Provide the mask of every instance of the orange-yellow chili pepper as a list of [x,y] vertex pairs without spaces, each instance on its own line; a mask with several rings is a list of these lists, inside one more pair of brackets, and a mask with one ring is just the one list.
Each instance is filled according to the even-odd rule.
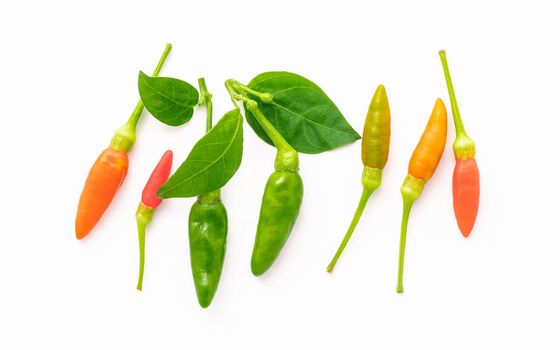
[[445,146],[447,134],[447,114],[445,106],[441,99],[437,99],[430,118],[422,136],[414,151],[409,163],[408,174],[401,188],[401,192],[403,199],[403,210],[401,230],[397,292],[402,294],[403,288],[404,254],[405,253],[406,235],[408,220],[411,209],[414,202],[421,194],[426,182],[431,178],[441,158]]
[[469,236],[473,228],[478,212],[480,188],[479,173],[478,167],[475,158],[475,143],[466,133],[458,106],[447,62],[445,50],[439,52],[445,76],[451,103],[452,111],[456,133],[456,137],[453,147],[456,160],[452,183],[453,193],[453,203],[456,220],[462,234],[465,238]]
[[[128,169],[129,162],[127,153],[132,149],[136,139],[136,127],[144,109],[143,103],[139,101],[128,121],[120,128],[116,132],[108,148],[103,151],[90,170],[80,197],[75,224],[76,239],[83,239],[96,225],[103,215],[115,196],[126,176]],[[171,44],[167,44],[153,75],[158,75],[171,49]]]

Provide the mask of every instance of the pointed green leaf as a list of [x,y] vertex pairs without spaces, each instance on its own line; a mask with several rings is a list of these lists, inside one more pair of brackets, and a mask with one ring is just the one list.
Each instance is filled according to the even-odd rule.
[[163,198],[193,197],[219,189],[225,185],[233,176],[241,164],[243,143],[243,119],[238,108],[225,114],[213,128],[197,142],[185,161],[169,179],[158,191],[158,197]]
[[[259,103],[260,109],[267,118],[284,137],[290,145],[299,152],[306,153],[319,153],[330,150],[359,139],[359,135],[347,121],[337,107],[321,89],[316,84],[305,78],[296,74],[287,72],[268,72],[257,75],[248,85],[249,88],[262,93],[271,93],[273,97],[273,103],[265,103],[254,97]],[[246,110],[246,117],[249,124],[260,138],[269,144],[273,144],[264,131],[250,112]]]
[[150,77],[140,71],[138,79],[138,87],[141,99],[147,110],[157,119],[163,123],[172,126],[178,126],[184,124],[190,120],[193,114],[193,108],[197,105],[199,96],[198,91],[193,86],[188,83],[178,79],[166,77]]

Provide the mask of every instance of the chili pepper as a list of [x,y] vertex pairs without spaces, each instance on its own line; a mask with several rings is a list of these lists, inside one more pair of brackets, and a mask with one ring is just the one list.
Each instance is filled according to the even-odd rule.
[[415,201],[421,194],[426,182],[431,178],[440,160],[445,147],[447,132],[447,114],[445,106],[441,99],[437,99],[430,118],[421,138],[413,153],[409,163],[408,174],[401,188],[401,192],[403,199],[403,211],[401,228],[400,249],[397,290],[398,294],[403,292],[403,281],[404,259],[407,226],[410,213],[412,206]]
[[264,116],[258,107],[257,101],[247,100],[246,107],[255,117],[277,148],[277,153],[275,161],[275,172],[268,178],[262,200],[258,225],[251,261],[251,270],[256,277],[265,273],[272,265],[280,253],[288,238],[296,221],[303,198],[303,183],[298,171],[299,162],[298,154]]
[[156,208],[161,204],[162,200],[157,197],[157,191],[162,184],[166,182],[169,177],[173,160],[173,151],[167,150],[162,157],[154,169],[142,193],[142,198],[136,213],[136,218],[138,231],[139,249],[139,265],[139,274],[138,278],[137,289],[141,292],[144,272],[145,254],[145,246],[146,228],[152,220]]
[[[228,224],[227,212],[221,200],[220,189],[199,196],[191,208],[189,216],[189,237],[191,268],[198,300],[201,307],[205,308],[210,305],[217,290],[221,275],[225,256]],[[207,89],[205,81],[202,77],[198,80],[201,93],[201,103],[205,103],[207,111],[206,132],[212,128],[212,106],[211,95]]]
[[367,203],[372,194],[380,186],[382,178],[382,170],[387,164],[390,140],[390,112],[389,105],[385,89],[383,85],[379,85],[370,103],[364,127],[362,139],[362,161],[364,168],[362,175],[362,194],[357,208],[351,223],[338,249],[327,268],[327,272],[332,272],[339,258],[351,237],[361,217]]
[[[139,101],[129,119],[122,127],[117,130],[112,139],[108,148],[102,152],[90,170],[80,197],[75,224],[75,231],[77,239],[83,239],[88,233],[92,231],[112,201],[115,195],[119,189],[127,174],[129,162],[127,153],[132,149],[136,139],[136,127],[144,109],[143,103]],[[171,44],[167,44],[153,75],[158,75],[171,49]]]
[[443,67],[451,103],[452,111],[456,133],[456,138],[453,145],[454,154],[456,159],[456,163],[453,175],[452,187],[453,189],[453,203],[456,220],[462,234],[465,238],[469,236],[473,228],[478,212],[480,188],[479,172],[475,157],[475,143],[466,133],[458,106],[447,62],[445,50],[441,50],[439,53]]

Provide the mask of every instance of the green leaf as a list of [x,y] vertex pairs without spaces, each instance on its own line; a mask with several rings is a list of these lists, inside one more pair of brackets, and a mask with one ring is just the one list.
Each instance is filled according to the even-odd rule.
[[193,108],[197,105],[199,96],[198,91],[193,86],[188,83],[178,79],[166,77],[150,77],[140,71],[138,79],[138,87],[141,99],[147,110],[157,119],[163,123],[172,126],[179,126],[189,121],[193,114]]
[[[249,88],[262,93],[271,93],[273,97],[273,103],[265,103],[254,97],[259,103],[260,109],[267,118],[283,136],[291,146],[299,152],[306,153],[321,153],[358,140],[360,136],[346,120],[337,107],[317,85],[302,76],[287,72],[268,72],[257,75],[248,85]],[[273,143],[251,113],[246,110],[246,117],[249,124],[260,138],[271,145]]]
[[196,143],[186,160],[158,191],[158,197],[164,198],[193,197],[219,189],[225,185],[233,176],[241,164],[243,144],[243,118],[238,108],[226,113],[212,129]]

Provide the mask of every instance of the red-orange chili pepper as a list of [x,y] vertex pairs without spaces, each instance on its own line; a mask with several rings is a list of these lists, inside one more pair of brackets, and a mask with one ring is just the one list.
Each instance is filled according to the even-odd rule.
[[141,202],[140,202],[136,213],[136,217],[138,232],[140,260],[139,272],[137,288],[141,292],[144,272],[145,254],[145,245],[146,227],[152,220],[156,208],[160,205],[162,201],[157,195],[158,189],[166,182],[169,177],[172,165],[173,157],[172,151],[168,150],[164,154],[153,171],[143,191]]
[[430,118],[422,136],[414,151],[409,163],[408,174],[401,188],[401,192],[403,199],[403,211],[401,229],[397,293],[403,293],[403,281],[404,259],[406,240],[406,234],[409,215],[414,201],[420,196],[425,184],[432,176],[440,160],[445,147],[447,132],[447,114],[445,106],[441,99],[437,99]]
[[456,139],[453,145],[453,148],[456,160],[452,183],[453,189],[453,202],[456,221],[463,236],[468,237],[472,230],[478,213],[480,189],[479,170],[475,158],[475,143],[466,133],[458,106],[447,62],[445,50],[439,52],[443,68],[451,103],[452,111],[456,132]]
[[[129,163],[127,154],[132,148],[136,139],[136,127],[144,109],[143,103],[140,100],[127,122],[120,128],[115,133],[108,148],[102,152],[90,170],[80,197],[75,224],[76,239],[82,239],[94,228],[110,204],[125,178],[128,170]],[[153,75],[158,75],[171,49],[171,44],[167,44]]]

